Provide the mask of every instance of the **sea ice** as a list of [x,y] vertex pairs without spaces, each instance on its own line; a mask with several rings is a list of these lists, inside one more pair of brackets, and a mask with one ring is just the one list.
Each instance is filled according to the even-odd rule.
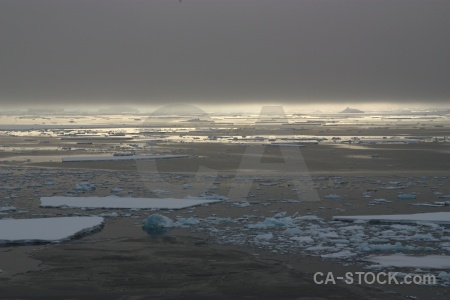
[[112,208],[117,209],[121,208],[126,209],[179,209],[204,204],[217,202],[220,200],[213,200],[202,198],[204,197],[198,198],[191,197],[182,199],[172,198],[143,198],[121,197],[114,196],[98,197],[75,197],[55,196],[51,197],[40,197],[41,207],[60,207],[91,208]]
[[337,200],[341,198],[342,197],[336,194],[330,194],[324,197],[325,198],[331,200]]
[[0,186],[0,190],[21,190],[21,187],[15,186]]
[[170,232],[173,228],[175,226],[173,221],[169,218],[165,216],[159,214],[155,214],[148,217],[144,220],[142,225],[142,229],[152,236],[158,236],[166,234]]
[[153,191],[151,192],[157,195],[170,194],[170,192],[166,190],[162,189],[155,189],[150,191]]
[[234,206],[241,207],[247,207],[251,205],[249,202],[244,201],[242,202],[237,202],[233,203]]
[[314,242],[314,239],[309,236],[294,236],[296,237],[291,237],[290,240],[292,240],[296,241],[300,243],[310,243]]
[[105,218],[92,216],[79,216],[75,217],[38,218],[34,219],[4,219],[0,220],[0,244],[23,244],[32,243],[55,242],[63,241],[74,238],[83,234],[98,230],[103,224]]
[[442,255],[411,256],[399,253],[395,254],[383,256],[371,256],[365,259],[368,261],[377,263],[383,266],[404,267],[418,268],[437,269],[446,269],[450,268],[450,256]]
[[267,233],[265,234],[259,234],[255,236],[255,239],[260,240],[269,240],[273,238],[273,234],[271,233]]
[[404,246],[399,242],[398,242],[394,244],[370,244],[364,243],[360,245],[357,249],[360,251],[364,252],[375,251],[409,251],[416,250],[416,247],[412,246],[408,246],[408,245]]
[[96,189],[96,186],[90,182],[84,181],[77,184],[73,187],[74,190],[79,191],[91,191]]
[[404,200],[412,200],[416,199],[417,195],[416,197],[416,194],[400,194],[396,197],[399,199]]
[[300,228],[296,227],[290,227],[292,228],[288,228],[284,231],[283,232],[284,235],[292,236],[297,235],[302,233],[302,230]]
[[450,224],[450,212],[437,212],[433,213],[423,213],[413,214],[391,215],[367,215],[345,216],[335,216],[331,219],[341,221],[353,221],[358,220],[377,221],[383,223],[412,223],[423,222],[439,224]]
[[160,159],[179,158],[188,157],[188,155],[134,155],[130,156],[96,156],[88,157],[90,156],[74,157],[66,157],[62,159],[62,162],[73,162],[94,161],[106,161],[129,160],[141,160],[156,159]]
[[178,225],[195,225],[200,223],[200,220],[196,218],[192,217],[188,217],[190,218],[179,218],[176,223]]
[[323,258],[336,258],[340,259],[343,258],[347,258],[356,255],[356,253],[354,253],[348,250],[342,250],[342,251],[334,253],[326,254],[320,256]]
[[0,212],[8,212],[15,211],[16,209],[16,207],[12,206],[2,206],[4,207],[0,207]]
[[124,192],[124,189],[119,187],[115,187],[111,189],[111,192],[114,193],[120,193]]

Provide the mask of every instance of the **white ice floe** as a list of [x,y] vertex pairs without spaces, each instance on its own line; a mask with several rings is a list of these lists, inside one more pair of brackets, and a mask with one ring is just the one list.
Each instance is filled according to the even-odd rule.
[[314,241],[314,239],[309,236],[294,236],[296,237],[291,237],[290,240],[296,241],[300,243],[313,243]]
[[264,234],[259,234],[255,236],[255,239],[258,240],[269,240],[273,238],[273,234],[271,233],[266,233]]
[[131,156],[92,156],[70,157],[64,157],[61,162],[73,162],[94,161],[107,161],[130,160],[141,160],[158,159],[181,158],[186,157],[190,157],[187,155],[135,155]]
[[0,207],[0,212],[8,212],[15,211],[16,209],[16,207],[12,206],[2,206],[4,207]]
[[377,221],[383,223],[413,223],[422,222],[440,224],[450,224],[450,212],[437,212],[433,213],[424,213],[412,214],[390,215],[367,215],[345,216],[334,216],[332,220],[343,221],[353,221],[358,220]]
[[322,258],[335,258],[339,259],[346,258],[356,255],[356,253],[354,253],[348,250],[342,250],[342,251],[334,253],[326,254],[321,255]]
[[92,208],[133,209],[179,209],[203,204],[219,202],[220,200],[190,197],[188,198],[143,198],[121,197],[114,196],[98,197],[76,197],[55,196],[51,197],[40,197],[41,207],[62,207],[85,208]]
[[80,235],[88,233],[99,229],[103,224],[105,218],[88,216],[84,217],[78,216],[76,217],[37,218],[35,219],[6,219],[0,220],[0,244],[22,244],[44,242],[59,242],[74,238]]
[[330,194],[324,197],[326,199],[333,200],[337,200],[341,198],[342,197],[336,194]]
[[151,192],[157,195],[159,195],[170,194],[170,192],[166,190],[162,189],[153,189],[155,190],[151,190]]
[[239,207],[247,207],[251,205],[249,202],[243,201],[245,202],[237,202],[233,203],[234,206]]
[[78,183],[74,185],[73,189],[77,191],[92,191],[96,189],[96,186],[93,184],[89,182],[85,181]]
[[21,187],[15,186],[0,186],[0,190],[12,190],[10,191],[15,190],[21,190]]
[[399,253],[400,254],[396,254],[381,256],[371,256],[365,260],[372,262],[377,263],[382,266],[389,267],[387,266],[398,267],[424,268],[435,269],[446,269],[450,268],[450,256],[442,255],[411,256]]
[[111,193],[120,193],[124,192],[124,189],[119,187],[115,187],[111,189]]

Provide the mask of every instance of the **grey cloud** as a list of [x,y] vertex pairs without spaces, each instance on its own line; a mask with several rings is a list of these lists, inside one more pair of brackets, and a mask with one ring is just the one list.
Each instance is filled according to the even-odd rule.
[[450,94],[450,33],[450,1],[396,0],[344,0],[316,1],[230,0],[225,1],[197,0],[154,0],[150,1],[46,0],[33,1],[1,0],[0,8],[0,102],[6,104],[71,103],[127,103],[146,104],[179,102],[210,103],[278,101],[288,103],[316,101],[391,101],[448,102]]

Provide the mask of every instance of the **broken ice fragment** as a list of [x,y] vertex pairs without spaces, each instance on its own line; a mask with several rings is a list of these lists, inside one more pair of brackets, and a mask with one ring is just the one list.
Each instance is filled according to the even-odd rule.
[[331,200],[337,200],[341,198],[339,195],[335,194],[330,194],[324,197],[325,198]]
[[162,236],[167,234],[173,229],[174,225],[173,221],[169,218],[165,216],[157,214],[154,214],[145,219],[142,225],[142,229],[152,236]]
[[416,199],[416,195],[414,194],[400,194],[396,197],[399,199],[404,200],[412,200]]
[[351,251],[347,250],[342,250],[342,251],[334,253],[326,254],[320,256],[323,258],[347,258],[356,255],[356,253],[352,253]]
[[372,221],[383,223],[413,223],[424,222],[438,224],[450,224],[450,212],[438,212],[434,213],[422,213],[414,214],[392,215],[367,215],[345,216],[335,216],[331,219],[342,221],[350,221],[361,220]]
[[255,239],[258,240],[269,240],[273,238],[273,234],[271,233],[267,233],[265,234],[259,234],[255,236]]
[[4,207],[0,207],[0,212],[8,212],[15,211],[16,209],[16,207],[12,206],[2,206]]
[[177,224],[186,225],[195,225],[200,223],[200,220],[196,218],[192,217],[188,217],[190,218],[181,218],[177,220]]
[[237,202],[233,203],[234,206],[241,207],[247,207],[251,205],[249,202],[244,201],[242,202]]
[[76,183],[73,189],[77,191],[91,191],[96,189],[96,187],[95,185],[85,181],[83,182],[81,182],[77,184]]

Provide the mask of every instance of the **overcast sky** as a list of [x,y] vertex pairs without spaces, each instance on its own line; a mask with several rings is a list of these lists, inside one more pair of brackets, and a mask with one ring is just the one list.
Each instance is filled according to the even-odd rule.
[[264,103],[358,102],[413,101],[427,103],[448,103],[450,96],[450,1],[418,0],[309,0],[182,0],[150,0],[146,1],[128,0],[71,0],[0,0],[0,103],[5,105],[74,104],[104,104],[111,103],[158,104],[179,102],[212,104],[257,102]]

